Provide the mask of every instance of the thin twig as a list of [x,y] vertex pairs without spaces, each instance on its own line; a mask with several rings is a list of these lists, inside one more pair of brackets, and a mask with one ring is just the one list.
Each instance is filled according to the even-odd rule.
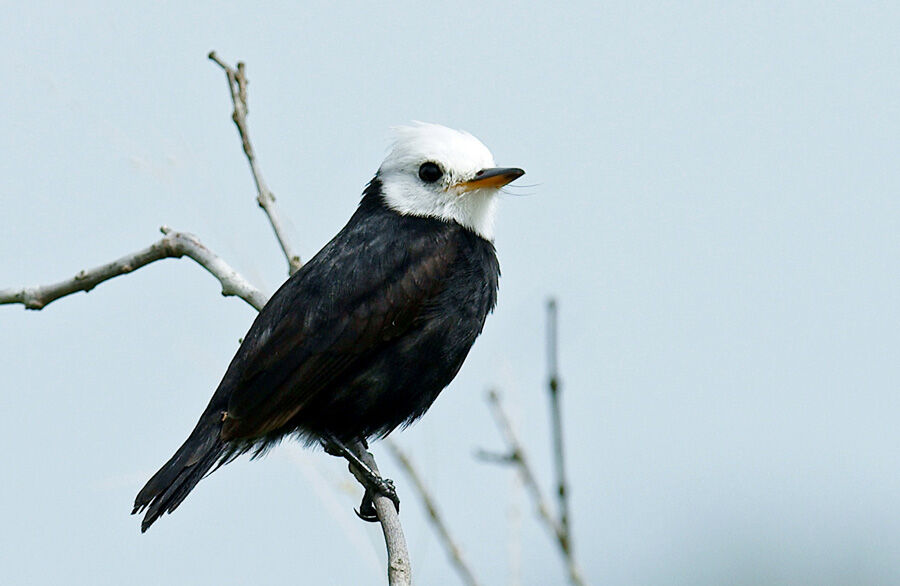
[[550,508],[537,482],[536,478],[526,457],[523,446],[514,431],[511,423],[503,409],[497,391],[490,390],[487,396],[488,402],[493,416],[498,427],[503,435],[511,454],[511,458],[517,466],[526,487],[531,494],[536,505],[538,514],[557,542],[568,571],[571,583],[580,586],[585,584],[572,552],[567,547],[566,536],[560,524],[551,513]]
[[572,542],[569,521],[568,493],[565,472],[564,451],[561,408],[561,383],[558,372],[558,317],[556,300],[551,298],[547,305],[547,331],[548,387],[550,398],[551,416],[554,450],[554,460],[557,484],[557,494],[559,510],[559,523],[562,534],[562,547],[571,554],[572,550]]
[[207,57],[222,68],[226,74],[234,108],[232,118],[238,130],[242,142],[242,146],[250,167],[257,190],[257,202],[266,214],[287,261],[289,274],[296,272],[302,265],[300,257],[291,249],[273,194],[269,189],[261,173],[250,138],[247,122],[247,117],[249,112],[248,103],[247,86],[248,82],[245,73],[245,66],[244,62],[238,62],[235,69],[220,59],[214,50]]
[[[383,494],[375,492],[372,497],[377,516],[381,524],[388,555],[388,577],[390,586],[407,586],[411,584],[411,570],[408,551],[397,511],[392,500]],[[359,440],[349,444],[350,448],[359,459],[375,473],[379,472],[373,456]],[[362,485],[366,486],[365,477],[361,474],[351,464],[351,470]]]
[[165,236],[148,247],[101,266],[81,271],[71,278],[54,284],[16,289],[0,289],[0,304],[22,303],[27,309],[39,310],[55,300],[80,291],[88,292],[101,283],[118,276],[126,274],[160,259],[189,257],[218,279],[222,287],[222,296],[238,296],[259,311],[266,302],[266,296],[248,282],[220,257],[213,253],[192,234],[174,231],[164,225],[161,229]]
[[478,586],[478,582],[468,564],[462,555],[461,549],[450,534],[449,530],[437,508],[436,503],[408,456],[393,440],[387,439],[384,443],[388,448],[412,481],[427,511],[432,523],[452,562],[464,583],[473,586]]

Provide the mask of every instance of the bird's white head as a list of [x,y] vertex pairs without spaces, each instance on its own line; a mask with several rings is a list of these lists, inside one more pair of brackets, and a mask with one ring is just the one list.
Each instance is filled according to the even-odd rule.
[[415,123],[414,125],[393,128],[394,140],[391,151],[378,170],[377,178],[381,181],[383,196],[387,205],[399,214],[431,217],[456,222],[472,230],[487,240],[493,240],[493,223],[496,206],[496,196],[500,188],[525,173],[519,168],[496,168],[492,154],[479,140],[470,134],[435,124]]

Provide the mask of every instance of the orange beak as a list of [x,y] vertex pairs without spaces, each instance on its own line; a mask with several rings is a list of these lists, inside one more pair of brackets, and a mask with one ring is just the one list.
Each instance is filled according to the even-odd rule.
[[477,172],[475,177],[468,181],[461,183],[456,186],[459,191],[466,192],[486,188],[499,188],[504,186],[525,174],[525,171],[519,168],[487,168]]

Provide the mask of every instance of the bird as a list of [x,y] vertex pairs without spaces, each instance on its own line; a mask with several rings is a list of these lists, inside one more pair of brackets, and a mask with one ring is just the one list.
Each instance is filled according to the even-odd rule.
[[[357,208],[340,232],[282,285],[259,312],[188,439],[137,494],[132,514],[145,512],[140,531],[145,532],[162,514],[174,512],[203,477],[245,453],[259,456],[288,436],[310,445],[319,443],[342,454],[347,443],[382,438],[420,418],[457,374],[496,303],[500,270],[494,243],[494,221],[500,188],[525,174],[521,168],[496,166],[490,150],[472,134],[436,124],[418,122],[393,128],[393,142],[386,157],[364,190]],[[379,484],[377,474],[375,488],[388,494],[393,489],[389,482]]]

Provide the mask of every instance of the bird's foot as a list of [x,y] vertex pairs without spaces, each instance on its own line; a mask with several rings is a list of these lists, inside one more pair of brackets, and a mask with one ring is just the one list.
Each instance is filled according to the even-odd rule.
[[398,514],[400,509],[400,501],[392,481],[376,475],[371,486],[367,487],[364,494],[360,505],[359,510],[355,511],[358,517],[363,520],[369,522],[379,522],[373,498],[373,491],[377,492],[390,499],[393,502]]
[[[385,479],[363,462],[359,458],[351,449],[335,436],[329,436],[321,441],[324,450],[330,455],[344,458],[348,460],[350,469],[365,487],[365,492],[361,502],[359,510],[355,512],[360,519],[370,522],[377,522],[378,518],[374,504],[373,495],[379,493],[388,498],[393,502],[398,513],[400,509],[400,501],[393,483],[390,479]],[[360,441],[367,450],[368,445],[364,439]]]

